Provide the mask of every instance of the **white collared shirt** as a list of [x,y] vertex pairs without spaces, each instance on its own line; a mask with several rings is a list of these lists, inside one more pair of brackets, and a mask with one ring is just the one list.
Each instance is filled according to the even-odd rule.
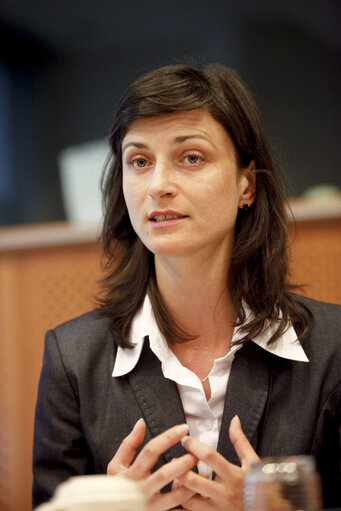
[[[117,354],[112,376],[117,377],[127,374],[134,369],[140,357],[145,337],[148,336],[151,349],[161,362],[161,366],[164,377],[172,380],[177,384],[190,434],[216,450],[224,406],[226,389],[232,363],[236,352],[243,345],[233,345],[234,342],[241,338],[240,328],[236,327],[232,336],[231,347],[226,355],[215,360],[212,368],[208,376],[211,390],[211,398],[207,401],[202,383],[196,374],[182,365],[167,343],[160,331],[156,322],[148,295],[146,295],[143,305],[133,319],[130,335],[130,341],[134,344],[134,348],[128,349],[118,347]],[[268,346],[267,343],[277,325],[270,325],[257,337],[253,341],[264,349],[280,357],[308,363],[308,359],[298,339],[293,327],[290,323],[280,338]],[[200,461],[198,467],[200,472],[205,471],[211,473],[210,469]],[[246,310],[246,318],[252,315],[250,311]]]

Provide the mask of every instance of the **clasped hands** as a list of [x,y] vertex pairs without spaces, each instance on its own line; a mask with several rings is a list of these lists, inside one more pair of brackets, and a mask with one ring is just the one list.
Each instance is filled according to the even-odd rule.
[[[188,436],[188,426],[185,424],[174,426],[148,442],[134,460],[137,450],[143,441],[145,433],[145,423],[142,418],[136,423],[134,428],[121,444],[115,455],[109,463],[107,471],[108,475],[124,474],[128,478],[139,481],[142,489],[148,498],[148,511],[166,511],[181,505],[184,510],[190,511],[233,511],[242,510],[242,503],[243,483],[247,468],[252,463],[260,460],[243,432],[239,419],[236,415],[231,422],[229,430],[229,436],[241,463],[241,468],[228,461],[215,450],[192,437]],[[188,453],[171,461],[152,473],[153,468],[161,454],[180,441]],[[211,480],[204,474],[195,473],[192,469],[199,460],[204,461],[216,474],[215,480]],[[161,488],[172,482],[172,491],[165,493],[160,493]]]

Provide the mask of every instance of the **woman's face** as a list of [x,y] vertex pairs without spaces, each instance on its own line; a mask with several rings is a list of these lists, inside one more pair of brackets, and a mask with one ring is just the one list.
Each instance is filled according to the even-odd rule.
[[233,143],[224,129],[211,115],[207,110],[197,109],[134,121],[129,126],[122,143],[123,191],[131,223],[136,233],[147,248],[157,256],[175,257],[202,253],[209,257],[219,253],[229,254],[233,243],[234,229],[238,208],[246,201],[251,204],[254,192],[254,181],[250,171],[251,165],[246,169],[239,170]]

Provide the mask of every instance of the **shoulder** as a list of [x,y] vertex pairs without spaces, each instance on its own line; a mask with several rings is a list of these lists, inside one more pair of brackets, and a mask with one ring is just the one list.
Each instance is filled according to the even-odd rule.
[[109,319],[102,316],[99,309],[97,309],[58,325],[47,333],[46,338],[46,350],[55,352],[61,359],[65,368],[70,367],[84,367],[91,366],[96,362],[110,360],[111,365],[116,355],[118,335],[112,330]]
[[340,319],[341,306],[340,304],[336,304],[325,302],[319,301],[314,299],[299,295],[294,295],[296,299],[305,305],[314,313],[324,313],[328,315],[334,315]]
[[81,339],[83,343],[86,342],[92,342],[95,337],[106,336],[110,330],[110,320],[102,316],[99,309],[96,309],[69,320],[55,327],[53,330],[58,337],[62,339],[66,338],[71,339]]
[[327,303],[318,301],[304,297],[296,297],[303,304],[312,312],[314,318],[314,322],[310,332],[306,339],[303,340],[302,346],[308,357],[311,370],[316,374],[324,375],[331,384],[340,383],[341,377],[340,369],[341,365],[341,305]]
[[324,333],[324,335],[328,334],[329,338],[334,339],[339,345],[341,341],[341,305],[323,302],[301,296],[296,295],[295,298],[311,311],[314,319],[314,325],[312,331],[315,334],[320,334]]

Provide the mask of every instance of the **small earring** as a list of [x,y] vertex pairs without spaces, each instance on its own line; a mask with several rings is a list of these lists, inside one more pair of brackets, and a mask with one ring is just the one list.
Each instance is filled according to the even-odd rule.
[[244,203],[243,202],[242,207],[241,209],[245,212],[247,212],[249,208],[249,207],[248,203]]

